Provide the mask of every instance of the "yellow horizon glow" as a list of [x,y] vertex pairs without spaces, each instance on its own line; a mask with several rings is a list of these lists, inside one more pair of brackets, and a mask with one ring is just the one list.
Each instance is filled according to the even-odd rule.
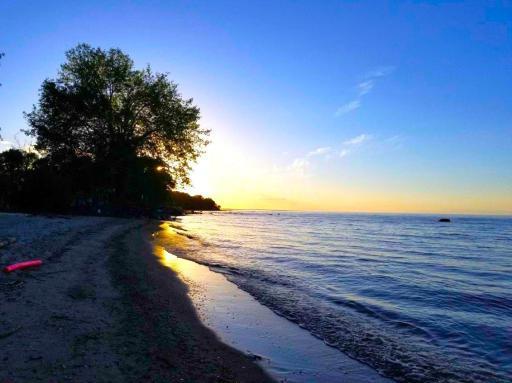
[[249,155],[247,148],[225,137],[217,138],[194,168],[191,174],[192,186],[183,189],[192,194],[198,194],[212,198],[224,209],[250,209],[350,212],[401,213],[478,214],[512,215],[512,196],[489,192],[484,194],[465,194],[453,192],[426,191],[376,190],[355,185],[343,185],[317,180],[292,173],[287,169],[278,169],[263,156]]

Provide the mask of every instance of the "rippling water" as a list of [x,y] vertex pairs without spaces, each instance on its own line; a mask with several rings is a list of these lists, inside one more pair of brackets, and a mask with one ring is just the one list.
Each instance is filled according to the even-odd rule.
[[264,212],[249,211],[190,215],[172,224],[182,234],[194,239],[196,246],[187,255],[226,274],[228,278],[276,312],[295,322],[329,344],[372,366],[385,375],[404,382],[512,382],[512,218],[454,217],[451,223],[439,223],[434,216]]

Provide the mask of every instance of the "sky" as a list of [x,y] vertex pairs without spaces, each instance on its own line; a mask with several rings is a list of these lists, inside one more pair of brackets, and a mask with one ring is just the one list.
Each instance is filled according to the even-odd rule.
[[82,41],[103,48],[118,47],[130,55],[138,68],[150,64],[155,71],[168,73],[184,97],[192,97],[201,110],[201,126],[212,130],[211,143],[193,170],[191,192],[213,197],[223,208],[277,209],[378,212],[512,214],[512,1],[470,1],[251,1],[15,1],[0,1],[0,52],[6,53],[0,64],[0,123],[2,138],[0,149],[29,145],[31,141],[19,131],[27,126],[22,114],[36,104],[42,80],[55,77],[66,51]]

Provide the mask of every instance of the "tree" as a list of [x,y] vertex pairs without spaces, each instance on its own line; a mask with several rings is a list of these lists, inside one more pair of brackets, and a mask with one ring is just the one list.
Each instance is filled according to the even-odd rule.
[[[83,43],[66,52],[66,61],[61,67],[56,79],[46,79],[41,86],[39,102],[26,116],[30,129],[25,132],[36,138],[36,149],[46,155],[49,162],[59,169],[64,168],[80,159],[85,159],[93,164],[96,170],[92,182],[103,190],[110,190],[112,199],[136,201],[140,198],[133,193],[137,188],[133,182],[140,184],[140,180],[133,176],[139,166],[150,164],[166,174],[164,189],[169,190],[177,184],[188,184],[190,167],[208,143],[208,131],[199,127],[199,109],[193,103],[192,99],[183,99],[178,92],[176,84],[168,79],[167,74],[153,73],[149,66],[141,70],[134,69],[133,60],[119,49],[102,50]],[[155,174],[147,171],[140,174]]]
[[213,210],[215,211],[220,210],[220,206],[215,203],[215,201],[210,198],[204,198],[203,196],[199,195],[192,196],[185,192],[173,191],[172,196],[174,203],[178,206],[186,210]]
[[22,196],[21,196],[30,171],[33,167],[38,157],[34,153],[30,153],[15,149],[10,149],[0,153],[0,208],[5,208],[9,209],[13,207],[17,207],[20,203]]

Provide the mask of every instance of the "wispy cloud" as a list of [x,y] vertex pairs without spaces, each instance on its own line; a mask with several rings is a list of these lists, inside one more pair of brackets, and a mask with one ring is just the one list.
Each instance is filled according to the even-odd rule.
[[320,147],[316,149],[307,153],[306,157],[312,157],[326,155],[330,153],[332,151],[330,147]]
[[399,134],[400,135],[395,135],[387,138],[383,140],[383,144],[384,144],[390,148],[395,149],[399,149],[403,147],[405,141],[405,137],[404,136]]
[[362,133],[345,140],[341,142],[339,149],[327,146],[318,147],[293,160],[289,165],[281,167],[279,166],[274,166],[273,173],[291,175],[302,178],[307,178],[311,176],[316,168],[324,161],[332,161],[336,159],[343,159],[361,150],[363,146],[371,144],[372,150],[380,151],[384,149],[399,148],[402,144],[405,138],[401,135],[396,135],[380,139],[372,134],[366,133]]
[[395,70],[395,66],[383,66],[381,67],[376,68],[373,70],[368,72],[365,77],[368,78],[377,78],[386,76],[390,74]]
[[336,110],[335,114],[336,116],[340,116],[351,112],[357,109],[361,106],[361,102],[360,99],[355,99],[341,106]]
[[296,158],[288,168],[288,169],[297,175],[302,176],[306,176],[308,171],[310,167],[310,161],[304,158]]
[[292,163],[285,168],[288,172],[297,176],[306,177],[310,175],[312,170],[318,163],[319,159],[331,160],[337,156],[340,158],[344,158],[353,152],[358,147],[371,140],[374,136],[364,133],[348,139],[342,142],[341,149],[338,151],[326,146],[324,147],[319,147],[308,152],[303,156],[295,158]]
[[285,170],[285,171],[294,175],[302,177],[306,177],[310,175],[312,167],[318,160],[322,158],[326,160],[331,159],[334,150],[330,147],[319,147],[308,152],[304,155],[300,157],[295,158],[292,163],[284,168],[274,167],[274,170],[279,172]]
[[364,133],[344,141],[342,144],[342,147],[339,153],[339,158],[343,158],[349,155],[355,148],[372,139],[372,135]]
[[348,149],[342,149],[339,153],[339,157],[342,158],[346,157],[350,152]]
[[375,81],[372,79],[370,79],[359,83],[357,86],[359,93],[358,93],[360,97],[361,97],[369,93],[373,88],[375,84]]
[[380,67],[373,70],[369,72],[363,77],[363,81],[359,82],[356,86],[356,90],[357,92],[355,98],[340,106],[335,112],[335,116],[339,117],[346,114],[358,109],[362,106],[362,99],[373,90],[376,84],[376,80],[382,77],[389,75],[394,69],[394,67],[389,66],[385,67]]
[[359,145],[366,141],[370,140],[372,137],[371,135],[365,134],[361,134],[359,135],[354,137],[343,142],[344,145],[348,146],[352,146]]
[[348,156],[360,146],[369,141],[374,137],[366,132],[348,139],[342,142],[340,151],[327,146],[323,147],[319,147],[308,152],[303,156],[295,158],[292,163],[284,168],[274,167],[275,172],[285,171],[286,172],[301,177],[309,177],[314,169],[319,163],[320,158],[326,161],[336,158],[343,158]]

